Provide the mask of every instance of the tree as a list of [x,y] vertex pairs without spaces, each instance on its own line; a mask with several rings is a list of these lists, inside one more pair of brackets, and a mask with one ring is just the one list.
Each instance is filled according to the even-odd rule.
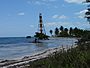
[[60,27],[61,33],[63,31],[64,27],[62,26]]
[[42,40],[43,39],[48,39],[49,36],[45,35],[47,34],[41,33],[36,32],[36,35],[33,36],[35,37]]
[[52,30],[49,31],[51,35],[52,36],[53,31]]
[[77,38],[78,34],[78,28],[76,26],[74,29],[74,34]]
[[66,28],[63,30],[66,32],[68,32],[68,29]]
[[59,34],[59,29],[57,28],[55,28],[55,35],[58,36]]
[[72,31],[73,31],[72,27],[70,27],[69,33],[70,37],[72,35]]
[[64,27],[62,26],[58,29],[60,29],[60,33],[59,36],[63,36],[64,32]]
[[66,36],[68,36],[68,29],[66,28],[64,29],[65,35]]

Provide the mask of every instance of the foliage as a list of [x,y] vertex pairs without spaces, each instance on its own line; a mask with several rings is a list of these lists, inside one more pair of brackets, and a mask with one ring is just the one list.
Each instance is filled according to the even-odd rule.
[[61,25],[60,30],[63,31],[64,27],[62,26]]
[[69,35],[72,36],[73,32],[73,28],[71,27],[70,26]]
[[83,37],[83,35],[87,35],[87,32],[90,33],[90,31],[80,29],[76,27],[74,28],[70,27],[70,29],[66,28],[65,29],[62,25],[60,28],[60,30],[57,28],[55,28],[55,36],[60,37]]
[[58,36],[59,34],[59,29],[57,28],[55,28],[55,35]]
[[35,33],[37,34],[33,37],[35,37],[39,39],[48,39],[49,36],[46,35],[42,33]]
[[52,36],[53,31],[52,30],[49,31],[51,35]]

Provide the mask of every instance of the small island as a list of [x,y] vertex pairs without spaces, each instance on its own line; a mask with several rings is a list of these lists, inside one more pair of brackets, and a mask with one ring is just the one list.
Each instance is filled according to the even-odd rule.
[[27,39],[32,37],[30,36],[26,36]]

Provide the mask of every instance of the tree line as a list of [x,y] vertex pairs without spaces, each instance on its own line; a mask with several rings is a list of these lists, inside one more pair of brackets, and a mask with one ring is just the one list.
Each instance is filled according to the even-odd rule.
[[54,36],[59,37],[84,37],[82,36],[87,35],[87,33],[90,33],[90,31],[77,28],[78,27],[72,28],[71,26],[68,30],[68,28],[64,28],[63,26],[59,26],[61,27],[59,28],[56,27],[54,31],[52,30],[49,31],[52,37],[54,32]]

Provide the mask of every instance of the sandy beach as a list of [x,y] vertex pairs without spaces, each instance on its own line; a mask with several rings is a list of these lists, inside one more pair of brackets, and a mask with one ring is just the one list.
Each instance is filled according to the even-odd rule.
[[64,47],[62,46],[57,48],[53,48],[47,49],[42,52],[37,53],[29,56],[25,56],[14,60],[0,60],[0,68],[14,68],[12,67],[21,68],[27,66],[28,66],[29,62],[36,61],[34,60],[42,59],[48,57],[48,55],[52,54],[56,52],[63,51],[63,50],[66,51],[71,48],[76,47],[76,45],[69,47],[68,46]]

